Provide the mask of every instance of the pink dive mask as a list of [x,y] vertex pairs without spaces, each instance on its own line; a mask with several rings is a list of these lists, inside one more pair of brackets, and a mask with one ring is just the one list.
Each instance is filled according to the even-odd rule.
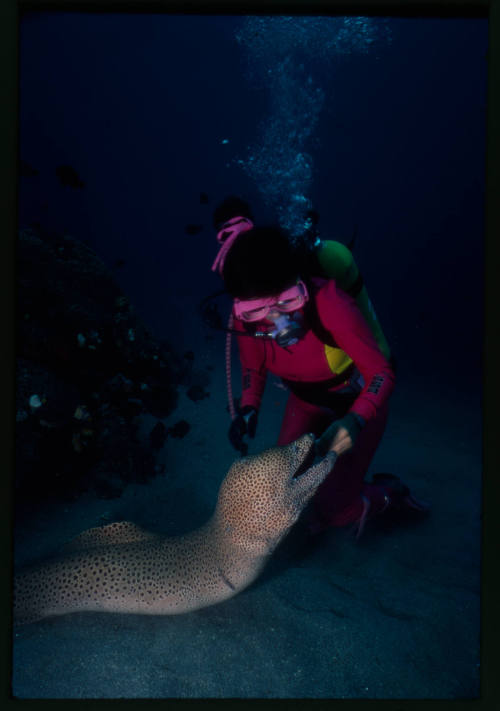
[[227,255],[232,245],[240,233],[251,230],[254,226],[253,222],[248,217],[237,216],[224,223],[221,230],[217,233],[217,241],[222,245],[212,266],[212,271],[218,271],[221,276],[223,271],[224,263]]
[[270,311],[274,309],[280,312],[289,313],[302,308],[309,298],[306,286],[302,280],[298,280],[296,284],[282,292],[278,296],[256,299],[242,300],[238,299],[234,299],[234,313],[237,318],[246,322],[251,322],[264,319],[268,315]]

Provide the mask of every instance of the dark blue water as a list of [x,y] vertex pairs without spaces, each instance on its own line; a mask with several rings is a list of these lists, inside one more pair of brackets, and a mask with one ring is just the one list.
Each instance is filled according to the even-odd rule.
[[[20,223],[37,220],[51,228],[66,230],[92,245],[108,265],[120,258],[127,262],[116,276],[157,335],[173,335],[169,311],[176,314],[178,339],[189,346],[197,299],[219,285],[209,268],[216,250],[210,223],[212,206],[229,192],[242,194],[251,200],[257,216],[272,220],[275,214],[264,203],[265,186],[258,185],[233,162],[258,140],[258,124],[273,116],[272,91],[247,77],[248,49],[234,40],[244,18],[144,15],[43,13],[25,15],[21,28],[21,158],[40,170],[38,176],[20,179]],[[418,370],[477,388],[480,365],[484,193],[487,20],[389,19],[392,42],[364,55],[356,51],[326,62],[324,55],[305,62],[326,97],[307,147],[314,163],[309,197],[321,214],[321,236],[346,240],[357,225],[356,257],[385,330],[401,363],[408,363],[408,373]],[[54,171],[57,164],[72,165],[86,185],[82,190],[61,186]],[[205,224],[205,229],[195,236],[185,235],[185,223]],[[199,191],[208,192],[210,205],[199,204]],[[182,316],[189,311],[187,333]]]

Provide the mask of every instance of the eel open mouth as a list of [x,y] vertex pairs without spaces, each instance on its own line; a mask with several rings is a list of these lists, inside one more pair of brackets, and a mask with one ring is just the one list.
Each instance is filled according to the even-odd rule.
[[295,472],[294,473],[292,478],[297,479],[307,471],[313,464],[316,457],[316,450],[315,441],[314,438],[311,442],[310,447],[307,453]]

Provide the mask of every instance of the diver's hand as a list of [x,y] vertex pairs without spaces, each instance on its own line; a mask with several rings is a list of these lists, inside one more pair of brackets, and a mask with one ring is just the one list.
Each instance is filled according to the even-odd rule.
[[246,434],[252,438],[255,436],[258,414],[257,410],[251,406],[247,405],[240,409],[236,417],[232,422],[228,433],[229,439],[233,447],[244,455],[248,453],[248,444],[242,440]]
[[316,442],[316,448],[317,452],[320,456],[324,456],[329,451],[333,451],[338,455],[350,450],[353,446],[362,428],[364,421],[361,417],[352,413],[348,413],[343,418],[336,420],[330,425]]

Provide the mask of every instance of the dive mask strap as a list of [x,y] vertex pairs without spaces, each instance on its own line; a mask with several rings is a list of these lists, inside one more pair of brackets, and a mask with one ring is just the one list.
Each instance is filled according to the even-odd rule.
[[238,216],[224,223],[217,235],[217,241],[222,245],[212,266],[212,271],[218,271],[221,276],[223,271],[224,264],[227,254],[237,237],[243,232],[251,230],[254,226],[253,222],[249,218]]

